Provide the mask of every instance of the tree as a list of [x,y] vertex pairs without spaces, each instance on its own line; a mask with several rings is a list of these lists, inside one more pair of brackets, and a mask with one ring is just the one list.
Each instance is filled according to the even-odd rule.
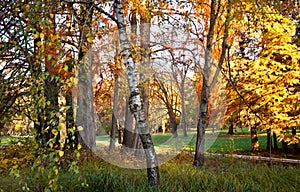
[[[202,78],[201,82],[202,82],[201,94],[198,120],[197,129],[196,152],[195,151],[194,164],[195,166],[199,167],[203,166],[204,162],[204,139],[205,129],[207,126],[208,103],[210,95],[210,92],[214,87],[223,64],[226,55],[227,47],[228,47],[227,42],[229,31],[229,23],[231,19],[230,12],[232,5],[231,1],[227,2],[226,6],[223,7],[225,11],[225,17],[223,33],[222,42],[220,46],[220,54],[218,60],[217,69],[211,78],[212,66],[213,46],[213,41],[215,33],[215,28],[217,25],[217,20],[216,16],[220,13],[220,7],[222,6],[219,1],[212,0],[210,4],[209,21],[209,26],[207,35],[205,51],[204,60],[204,65],[202,71]],[[212,77],[212,82],[209,82]]]
[[30,100],[29,100],[32,89],[31,84],[32,83],[31,79],[25,77],[30,77],[34,59],[34,49],[31,43],[29,42],[33,40],[31,31],[33,27],[32,23],[27,20],[32,18],[32,15],[28,15],[27,11],[29,7],[22,3],[18,4],[8,1],[4,1],[0,3],[2,14],[1,13],[0,34],[0,45],[1,49],[0,54],[0,62],[1,60],[0,69],[0,111],[0,132],[6,126],[8,122],[11,122],[16,114],[23,114],[32,120],[32,116],[29,109],[30,104]]
[[[269,133],[268,143],[270,143],[271,131],[279,136],[280,140],[291,144],[297,142],[297,138],[288,133],[288,127],[295,127],[298,123],[299,107],[296,101],[299,93],[298,86],[299,82],[296,76],[299,76],[299,71],[297,63],[299,59],[297,52],[299,48],[294,43],[294,37],[296,29],[295,23],[288,18],[284,16],[271,7],[265,7],[263,17],[258,15],[247,16],[247,22],[251,25],[242,30],[240,29],[241,38],[238,44],[236,44],[237,54],[230,60],[234,61],[228,70],[234,71],[230,75],[233,77],[231,83],[235,82],[235,88],[242,99],[244,103],[241,113],[248,114],[249,120],[248,124],[251,128],[251,132],[255,133],[254,128],[258,127],[263,130],[267,130]],[[253,143],[253,149],[255,149],[255,143]],[[252,140],[257,143],[256,139]]]
[[172,81],[169,85],[164,81],[158,77],[155,77],[153,81],[152,83],[151,81],[151,93],[152,97],[157,99],[161,102],[162,102],[166,109],[169,119],[170,127],[174,138],[178,137],[177,131],[177,127],[179,123],[178,120],[179,115],[181,112],[178,108],[180,104],[180,98],[179,94],[177,94],[172,85]]
[[120,43],[122,56],[124,61],[130,92],[131,101],[130,106],[136,120],[137,126],[142,143],[146,154],[147,164],[148,180],[150,185],[159,185],[159,177],[158,166],[154,146],[152,142],[147,120],[141,99],[141,97],[138,86],[137,76],[137,72],[134,66],[134,63],[130,49],[130,43],[127,36],[126,30],[126,26],[124,18],[124,13],[122,1],[114,0],[114,7],[116,12],[116,16],[118,23],[117,23],[119,31]]

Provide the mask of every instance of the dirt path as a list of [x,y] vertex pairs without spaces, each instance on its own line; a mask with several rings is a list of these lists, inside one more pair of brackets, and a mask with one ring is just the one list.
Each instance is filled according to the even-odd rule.
[[210,156],[221,157],[227,157],[243,159],[254,160],[263,161],[276,162],[287,163],[296,164],[300,164],[300,160],[294,159],[279,158],[271,157],[253,156],[246,155],[230,154],[211,153],[206,153],[206,155]]

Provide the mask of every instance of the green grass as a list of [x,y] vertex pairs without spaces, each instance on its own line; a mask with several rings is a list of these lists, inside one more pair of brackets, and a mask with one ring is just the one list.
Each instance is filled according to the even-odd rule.
[[[227,130],[221,130],[213,135],[210,130],[206,132],[206,143],[212,143],[210,147],[207,150],[207,152],[220,153],[239,153],[245,151],[251,151],[251,140],[249,132],[246,128],[240,129],[240,128],[235,130],[235,134],[231,136],[227,134]],[[156,134],[152,134],[152,139],[155,146],[158,147],[161,145],[173,145],[178,144],[179,147],[187,148],[193,151],[195,150],[196,138],[195,133],[196,135],[196,130],[194,129],[188,132],[189,138],[183,138],[180,129],[178,132],[178,139],[174,140],[171,133],[161,134],[162,133]],[[8,144],[12,141],[17,142],[21,137],[2,136],[0,139],[0,144],[4,145]],[[265,133],[259,133],[258,136],[260,147],[264,151],[266,148],[267,137]],[[102,136],[96,136],[96,140],[97,144],[105,145],[109,146],[109,141],[110,139],[108,135]],[[279,147],[281,147],[281,142],[278,142]]]
[[[249,131],[245,128],[241,129],[240,128],[235,130],[235,134],[229,136],[227,133],[228,130],[219,130],[219,132],[211,133],[211,130],[206,131],[206,144],[208,145],[207,152],[218,153],[239,153],[247,151],[251,151],[251,139]],[[196,137],[196,130],[194,129],[188,132],[188,138],[184,138],[181,131],[178,132],[178,138],[173,140],[173,135],[170,133],[166,133],[164,134],[160,133],[156,134],[152,134],[152,139],[155,146],[158,147],[162,145],[168,145],[185,148],[190,150],[195,151]],[[266,147],[267,138],[266,133],[262,132],[258,132],[258,137],[260,149],[265,151]],[[97,136],[96,139],[98,144],[109,145],[109,136]],[[281,147],[281,142],[277,142],[280,149]]]
[[2,145],[6,145],[13,141],[15,141],[15,142],[19,140],[20,137],[6,136],[1,136],[0,139],[0,144]]
[[[84,191],[88,192],[107,191],[129,192],[134,191],[142,192],[151,191],[171,192],[173,191],[180,192],[191,191],[189,192],[204,191],[257,191],[261,192],[266,191],[299,191],[300,184],[298,180],[300,177],[300,167],[277,164],[273,165],[267,165],[263,163],[256,163],[249,161],[238,160],[229,158],[206,158],[206,164],[203,168],[199,169],[191,165],[192,157],[182,154],[176,159],[160,166],[161,184],[158,188],[153,189],[149,189],[147,181],[146,170],[133,170],[120,168],[98,160],[94,160],[89,162],[83,162],[80,166],[78,175],[68,170],[62,170],[59,175],[59,181],[60,191],[77,192]],[[21,172],[19,178],[12,175],[0,175],[0,191],[43,191],[47,182],[46,175],[38,176],[28,168]]]
[[[67,168],[60,168],[58,184],[60,187],[57,191],[96,191],[131,191],[159,191],[163,192],[174,191],[178,192],[185,191],[264,191],[299,191],[300,185],[298,181],[300,178],[300,165],[291,165],[276,163],[267,164],[263,162],[221,157],[205,157],[205,167],[200,169],[196,168],[192,165],[193,157],[182,152],[178,157],[160,166],[161,184],[158,188],[153,189],[148,187],[146,170],[136,170],[121,168],[110,164],[96,157],[88,161],[79,161],[79,172],[75,173]],[[43,191],[49,182],[47,178],[47,169],[43,175],[33,171],[29,168],[21,168],[21,171],[16,174],[12,174],[10,170],[1,172],[0,177],[0,192],[5,191]],[[214,135],[208,131],[206,135],[208,136],[207,141],[211,140],[214,141],[212,145],[207,151],[214,152],[235,153],[251,149],[251,142],[249,133],[242,134],[238,132],[232,136],[227,135],[225,131]],[[194,146],[196,139],[192,137],[194,132],[189,132],[189,137],[185,140],[180,132],[177,139],[172,139],[172,133],[152,135],[154,143],[158,147],[167,143],[183,141],[188,141],[190,146]],[[25,148],[16,144],[12,151],[6,151],[14,154],[18,151],[23,153],[20,161],[16,161],[13,154],[12,160],[19,164],[24,164],[27,160],[22,157],[30,151],[30,147]],[[97,143],[109,143],[109,136],[97,136]],[[260,132],[259,137],[260,145],[265,144],[266,134]],[[28,161],[35,157],[31,155]],[[8,140],[12,138],[4,138]],[[31,166],[29,164],[25,167]]]

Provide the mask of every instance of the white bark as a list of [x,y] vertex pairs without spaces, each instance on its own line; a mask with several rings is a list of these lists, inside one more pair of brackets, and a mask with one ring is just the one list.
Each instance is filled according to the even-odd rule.
[[120,0],[115,0],[114,3],[115,10],[118,23],[119,35],[121,48],[121,52],[124,62],[126,70],[126,74],[130,91],[130,108],[133,113],[136,120],[137,126],[146,156],[147,161],[147,165],[148,179],[150,185],[159,185],[159,179],[158,164],[154,147],[151,137],[149,127],[145,114],[141,100],[141,96],[139,91],[137,77],[137,71],[135,68],[133,59],[132,54],[130,50],[130,43],[127,36],[123,10],[122,1]]

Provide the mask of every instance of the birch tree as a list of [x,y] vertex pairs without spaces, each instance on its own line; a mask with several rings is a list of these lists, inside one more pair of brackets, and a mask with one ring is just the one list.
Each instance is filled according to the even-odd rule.
[[123,2],[120,0],[115,0],[114,3],[115,12],[117,20],[118,29],[120,41],[121,52],[125,66],[126,70],[126,74],[130,91],[130,108],[135,118],[137,124],[137,128],[139,131],[139,135],[141,139],[146,156],[147,169],[148,177],[148,181],[150,185],[159,185],[159,177],[158,164],[154,146],[152,141],[145,111],[141,98],[141,95],[138,86],[137,71],[134,65],[132,54],[130,50],[130,43],[127,35],[125,19],[124,20]]

